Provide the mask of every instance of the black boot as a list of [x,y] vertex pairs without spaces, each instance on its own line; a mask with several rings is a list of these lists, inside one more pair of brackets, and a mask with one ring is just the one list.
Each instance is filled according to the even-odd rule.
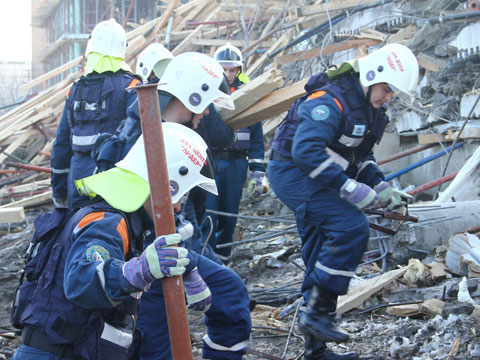
[[359,359],[358,355],[354,352],[343,354],[335,353],[327,349],[326,345],[324,342],[317,340],[311,335],[305,335],[305,345],[304,360],[357,360]]
[[306,310],[299,315],[298,326],[301,331],[305,334],[309,334],[313,336],[318,340],[325,342],[335,342],[339,343],[349,341],[349,335],[341,329],[337,327],[333,320],[336,309],[337,295],[325,289],[321,289],[314,285],[311,292],[310,297],[308,301]]

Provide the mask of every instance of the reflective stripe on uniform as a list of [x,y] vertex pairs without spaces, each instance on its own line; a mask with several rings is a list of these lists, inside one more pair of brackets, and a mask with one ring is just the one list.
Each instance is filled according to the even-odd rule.
[[364,139],[363,137],[361,138],[357,138],[349,137],[345,135],[343,135],[339,138],[338,142],[346,146],[351,147],[357,147],[361,144]]
[[115,301],[108,296],[106,289],[106,284],[105,279],[104,268],[105,262],[103,261],[97,265],[95,270],[104,293],[114,307],[118,306],[122,302],[116,301]]
[[214,343],[209,337],[208,334],[203,337],[203,341],[211,348],[215,350],[222,351],[230,351],[234,352],[239,351],[246,349],[247,343],[246,341],[243,341],[234,345],[230,347],[223,346],[219,344]]
[[236,132],[237,138],[238,140],[242,140],[246,141],[250,140],[250,132]]
[[96,141],[99,135],[100,134],[94,134],[96,135],[84,136],[72,135],[72,143],[73,145],[82,146],[92,145],[95,144]]
[[372,164],[377,165],[375,161],[369,160],[368,161],[362,162],[360,167],[357,173],[357,178],[358,176],[368,165]]
[[334,163],[334,161],[332,157],[330,156],[309,174],[309,177],[313,179],[322,173],[330,164]]
[[355,276],[355,272],[353,271],[347,271],[332,269],[324,265],[323,265],[317,261],[315,265],[315,267],[331,275],[340,276],[350,277],[354,277]]
[[69,173],[70,168],[62,169],[51,168],[51,172],[55,174],[60,174]]
[[250,159],[249,158],[248,163],[263,163],[266,162],[262,159]]
[[124,348],[129,348],[132,343],[133,338],[132,334],[122,331],[116,328],[105,322],[104,324],[104,328],[102,333],[101,338],[105,340],[118,345]]

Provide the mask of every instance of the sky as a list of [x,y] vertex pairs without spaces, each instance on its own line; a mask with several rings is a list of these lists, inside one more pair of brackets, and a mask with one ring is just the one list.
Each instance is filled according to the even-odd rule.
[[0,0],[0,61],[25,61],[30,62],[32,59],[31,22],[31,0]]

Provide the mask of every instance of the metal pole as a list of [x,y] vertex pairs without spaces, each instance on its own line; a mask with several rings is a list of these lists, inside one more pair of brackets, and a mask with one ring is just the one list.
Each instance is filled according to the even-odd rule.
[[414,189],[407,191],[407,194],[412,195],[412,196],[427,190],[437,185],[450,181],[455,178],[459,171],[455,172],[437,179],[424,184],[414,188]]
[[416,147],[393,155],[378,161],[377,160],[377,165],[381,165],[390,162],[404,157],[421,151],[437,145],[438,144],[432,143],[431,144],[427,144]]
[[[175,233],[176,229],[173,214],[173,209],[171,197],[163,133],[161,123],[161,117],[156,84],[137,87],[140,117],[145,144],[145,149],[148,167],[148,172],[151,194],[153,217],[155,232],[157,236]],[[188,324],[182,277],[176,276],[162,279],[172,354],[173,360],[193,360]]]

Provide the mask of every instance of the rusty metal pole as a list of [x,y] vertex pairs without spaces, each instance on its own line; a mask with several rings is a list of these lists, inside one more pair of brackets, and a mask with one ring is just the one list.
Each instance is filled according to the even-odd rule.
[[[137,91],[142,130],[144,138],[149,180],[151,192],[152,208],[154,217],[155,231],[157,236],[175,233],[176,229],[173,214],[173,209],[171,197],[163,134],[161,123],[161,116],[157,91],[157,84],[136,87]],[[193,360],[183,286],[182,276],[175,276],[162,279],[172,354],[174,360]]]

